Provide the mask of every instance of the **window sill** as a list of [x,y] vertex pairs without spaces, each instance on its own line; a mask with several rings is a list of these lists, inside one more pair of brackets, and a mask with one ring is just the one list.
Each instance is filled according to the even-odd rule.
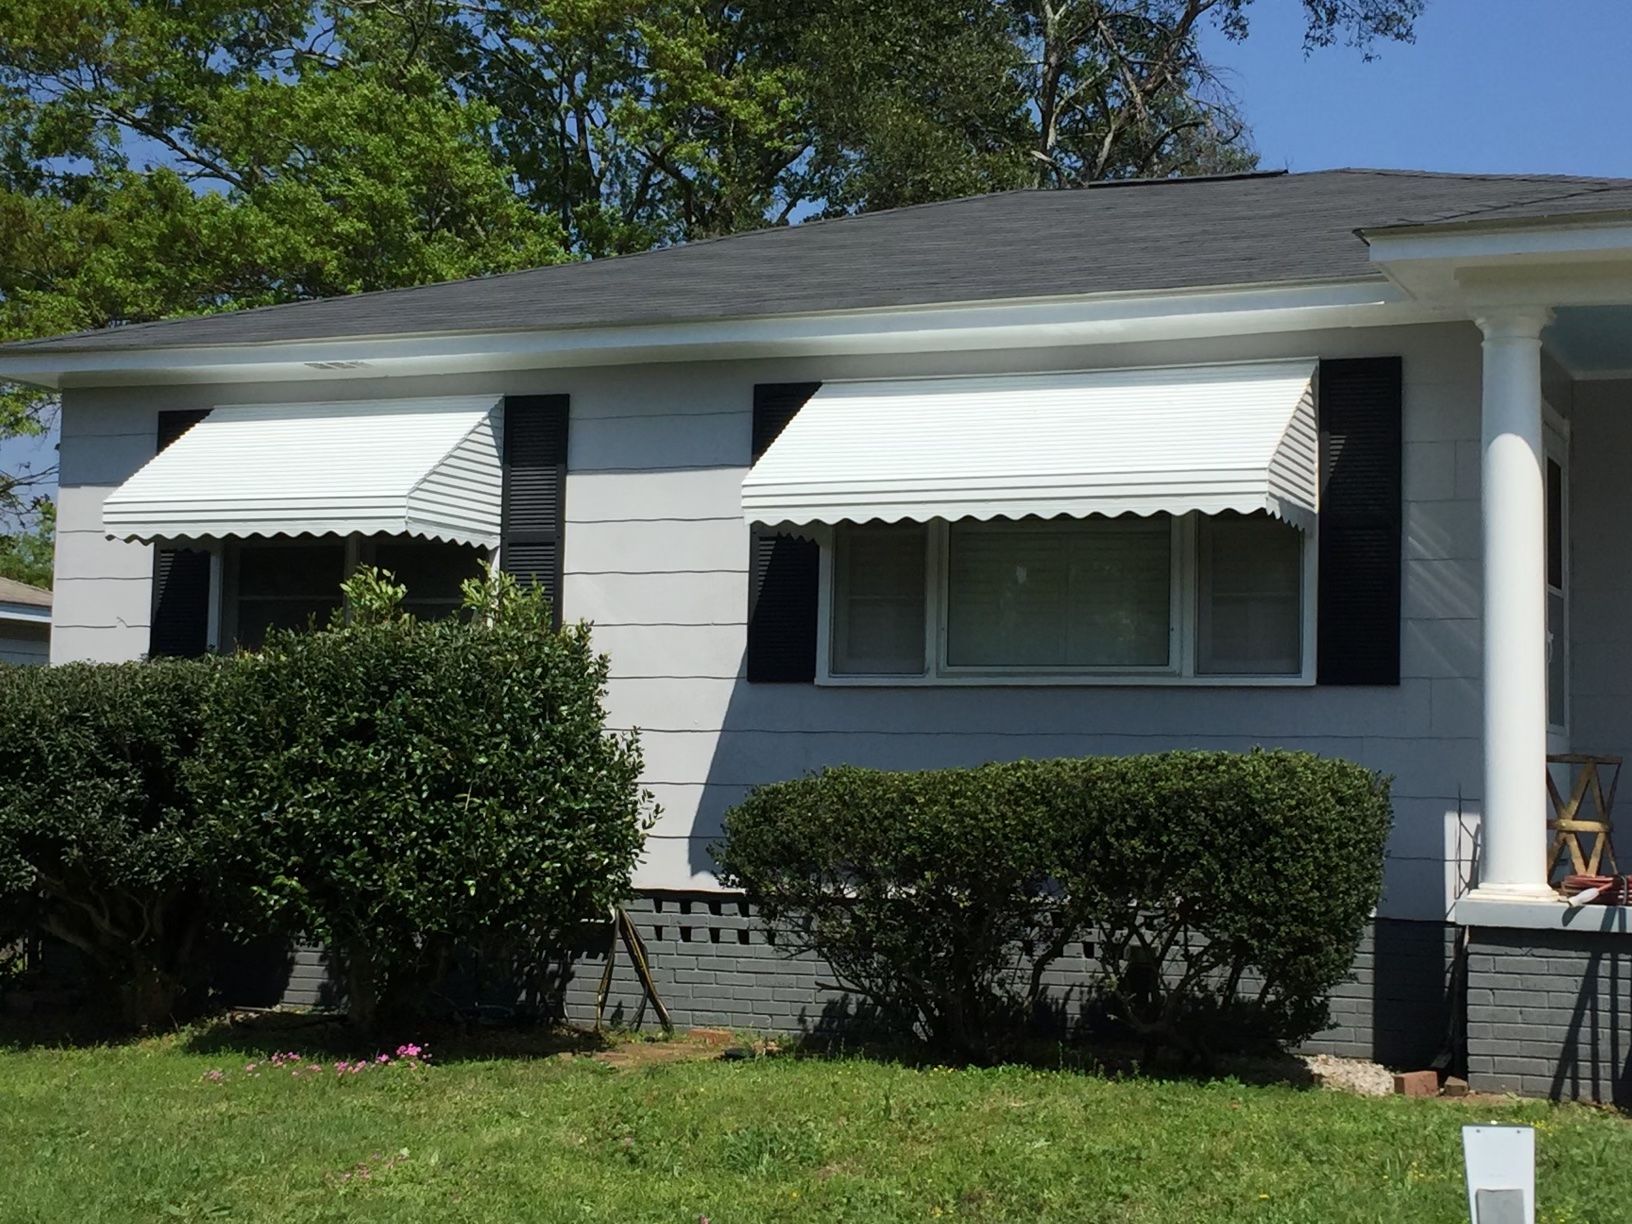
[[1313,676],[1215,676],[1141,675],[1072,675],[984,674],[980,675],[907,676],[860,676],[836,675],[818,676],[815,683],[820,687],[851,688],[1062,687],[1091,688],[1304,688],[1315,687]]

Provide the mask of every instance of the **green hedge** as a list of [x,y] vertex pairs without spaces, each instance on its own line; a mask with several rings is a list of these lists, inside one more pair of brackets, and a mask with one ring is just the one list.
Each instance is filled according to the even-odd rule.
[[216,670],[208,661],[0,668],[0,884],[5,912],[37,921],[52,935],[79,950],[108,986],[107,996],[128,1023],[146,1027],[203,1007],[203,955],[209,915],[208,882],[214,874],[185,766],[198,755],[205,697]]
[[1379,891],[1390,812],[1387,781],[1351,763],[1296,752],[1180,753],[1136,757],[1052,760],[914,773],[841,768],[757,789],[726,815],[726,838],[714,849],[726,881],[750,893],[788,951],[812,950],[829,964],[840,984],[868,1001],[886,1018],[959,1055],[982,1058],[998,1053],[1045,998],[1043,976],[1069,944],[1093,941],[1102,974],[1095,984],[1124,1025],[1153,1045],[1165,1042],[1203,1053],[1213,1044],[1297,1040],[1324,1026],[1328,993],[1345,975]]
[[274,632],[258,655],[240,656],[217,683],[195,780],[214,832],[213,866],[248,931],[279,930],[328,941],[345,963],[351,1016],[367,1026],[406,1019],[447,969],[456,946],[484,942],[559,948],[578,923],[603,916],[627,891],[652,804],[638,784],[642,761],[633,734],[608,734],[602,702],[608,662],[592,650],[587,626],[552,629],[548,603],[504,575],[467,585],[468,616],[424,623],[396,611],[402,591],[374,571],[363,571],[348,584],[354,622],[319,632]]
[[82,950],[117,988],[129,1024],[156,1025],[204,1004],[203,953],[211,933],[296,934],[330,941],[346,960],[352,1017],[367,1025],[409,1021],[459,945],[561,946],[570,930],[625,896],[653,806],[638,784],[640,757],[634,734],[608,734],[602,700],[608,666],[581,625],[552,630],[548,605],[501,574],[467,586],[465,616],[424,624],[398,612],[402,589],[370,570],[349,585],[353,619],[313,633],[273,633],[262,652],[227,658],[0,670],[0,922],[41,904],[48,931]]
[[832,768],[817,776],[758,788],[726,816],[726,839],[713,849],[725,883],[748,890],[785,950],[814,949],[844,985],[902,1028],[919,1031],[938,1045],[968,1054],[987,1049],[1015,1027],[1037,996],[1037,986],[1021,973],[1016,950],[1027,941],[1039,949],[1039,965],[1060,951],[1048,897],[1057,852],[1049,821],[1039,818],[1043,797],[1033,792],[1034,771],[1005,764],[968,769],[894,773],[850,767]]

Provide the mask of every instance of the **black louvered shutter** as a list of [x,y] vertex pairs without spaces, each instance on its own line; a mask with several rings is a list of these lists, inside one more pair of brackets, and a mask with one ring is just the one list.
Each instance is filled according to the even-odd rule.
[[[208,644],[210,553],[196,549],[160,547],[154,549],[149,656],[192,657],[205,654]],[[156,453],[164,449],[207,415],[209,410],[177,410],[158,413]]]
[[569,401],[566,395],[506,397],[504,408],[500,568],[526,585],[541,587],[549,598],[557,626],[563,620],[561,603]]
[[[820,562],[820,547],[812,541],[755,527],[751,535],[746,675],[750,682],[811,682],[815,679]],[[756,463],[800,409],[819,388],[820,383],[760,384],[753,389],[752,458]]]
[[1331,685],[1398,685],[1400,676],[1402,491],[1402,363],[1398,357],[1322,361],[1318,393],[1320,453],[1319,561],[1317,683]]

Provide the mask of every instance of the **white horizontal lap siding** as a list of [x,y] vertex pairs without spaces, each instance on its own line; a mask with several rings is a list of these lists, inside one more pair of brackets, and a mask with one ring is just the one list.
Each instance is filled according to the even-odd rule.
[[[730,803],[750,786],[842,762],[917,769],[1062,753],[1131,753],[1177,748],[1293,747],[1351,759],[1396,776],[1396,812],[1383,914],[1432,920],[1444,918],[1448,884],[1465,867],[1476,825],[1480,754],[1477,733],[1478,611],[1470,622],[1460,592],[1478,588],[1478,562],[1460,539],[1432,546],[1408,537],[1406,548],[1455,554],[1435,572],[1406,570],[1405,679],[1398,688],[1273,690],[1231,689],[839,689],[746,682],[740,677],[747,590],[739,577],[713,571],[734,552],[713,523],[747,469],[745,421],[727,431],[676,412],[700,431],[686,447],[670,450],[672,422],[623,421],[616,442],[596,432],[587,441],[596,469],[584,471],[575,462],[582,394],[573,399],[575,458],[568,480],[568,613],[597,619],[596,643],[613,657],[608,711],[615,726],[641,728],[648,780],[666,806],[636,881],[647,887],[689,887],[708,882],[708,848]],[[1244,340],[1225,351],[1178,344],[1106,351],[1106,363],[1163,365],[1232,358],[1264,362],[1316,352],[1336,357],[1401,353],[1406,364],[1407,461],[1455,467],[1457,448],[1478,446],[1478,339],[1471,327]],[[1247,486],[1266,498],[1311,498],[1319,435],[1304,383],[1249,471],[1223,475],[1224,493]],[[873,360],[755,363],[742,375],[736,396],[747,404],[753,384],[920,375],[928,358],[910,364]],[[1435,521],[1470,510],[1477,530],[1477,488],[1453,479],[1429,487],[1407,480],[1408,514],[1418,497],[1441,499]],[[997,369],[1036,368],[1038,353],[959,356]],[[1080,349],[1051,356],[1062,367],[1093,365],[1098,354]],[[672,400],[680,368],[649,372]],[[696,468],[705,438],[720,446],[713,468]],[[1146,479],[1195,480],[1195,470],[1173,467]],[[718,396],[717,382],[703,381],[696,403]],[[1411,451],[1417,445],[1446,448],[1446,458]]]
[[[63,392],[61,408],[51,662],[116,662],[138,658],[148,649],[153,548],[146,544],[108,539],[100,520],[104,498],[153,458],[158,410],[171,407],[168,388],[128,391],[78,389]],[[110,616],[110,604],[123,605]]]
[[[636,882],[643,887],[710,886],[707,848],[725,811],[751,782],[796,777],[805,769],[855,758],[901,768],[1040,755],[1046,751],[1129,752],[1178,747],[1296,746],[1351,758],[1396,776],[1396,824],[1382,913],[1398,917],[1439,918],[1478,811],[1479,569],[1478,555],[1479,338],[1470,325],[1249,337],[1200,343],[872,358],[707,363],[525,372],[465,379],[366,381],[315,386],[313,399],[421,394],[569,394],[572,412],[566,503],[564,612],[595,621],[594,642],[613,657],[607,708],[612,725],[641,727],[647,779],[664,808]],[[757,383],[895,378],[1288,359],[1313,353],[1331,357],[1403,355],[1405,384],[1406,545],[1402,683],[1397,689],[851,689],[745,683],[740,677],[748,603],[741,490],[749,459],[752,388]],[[86,542],[65,553],[73,577],[131,572],[101,545],[96,483],[115,486],[151,455],[153,411],[236,399],[287,400],[288,385],[72,391],[65,397],[62,470],[97,478],[66,481],[61,527]],[[69,630],[57,657],[127,657],[114,630]],[[122,441],[99,447],[92,424],[140,434],[136,463],[109,462]],[[93,582],[59,597],[59,613],[89,606]],[[77,413],[94,402],[101,422]]]
[[49,624],[18,624],[0,623],[0,662],[22,665],[43,665],[49,661]]

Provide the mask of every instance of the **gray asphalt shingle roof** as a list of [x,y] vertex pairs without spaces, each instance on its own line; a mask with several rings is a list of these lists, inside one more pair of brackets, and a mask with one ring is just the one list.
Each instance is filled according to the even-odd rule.
[[761,231],[626,256],[426,286],[103,330],[0,347],[1,352],[102,351],[380,336],[637,325],[1050,296],[1378,277],[1356,229],[1476,218],[1541,216],[1632,204],[1632,180],[1531,176],[1451,175],[1404,171],[1336,170],[1096,185],[1085,189],[1002,193]]
[[0,603],[50,609],[52,605],[52,593],[48,590],[10,578],[0,577]]

